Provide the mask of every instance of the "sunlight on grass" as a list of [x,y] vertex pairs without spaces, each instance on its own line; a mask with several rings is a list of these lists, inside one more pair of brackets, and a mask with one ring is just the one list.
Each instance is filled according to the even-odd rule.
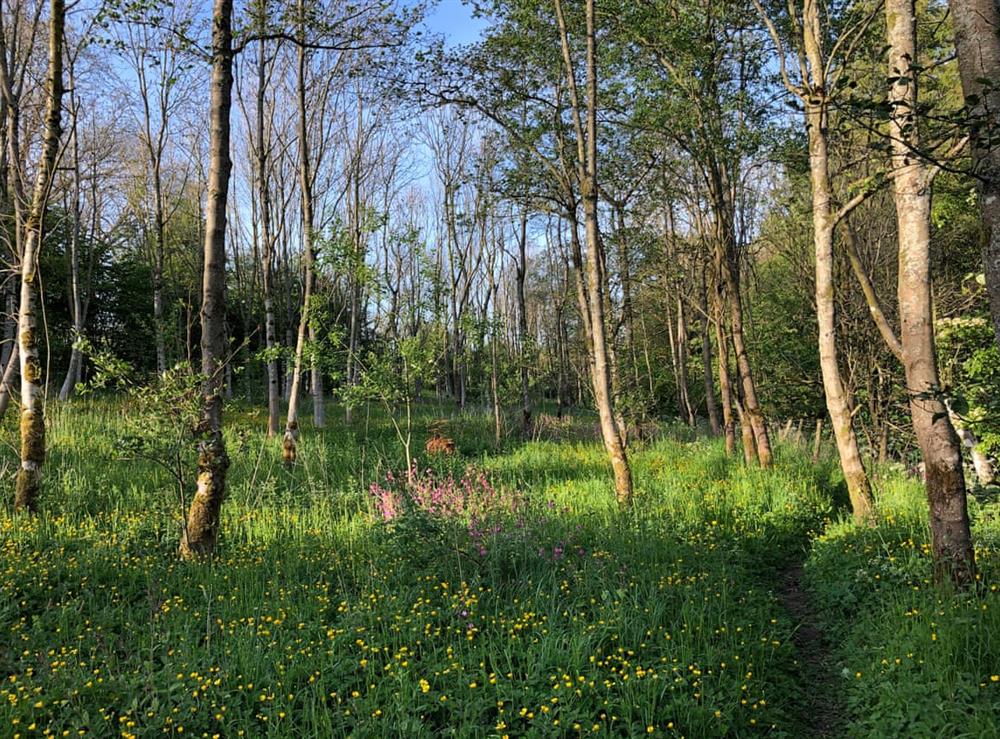
[[[995,599],[941,601],[929,587],[924,527],[914,485],[890,479],[882,488],[883,524],[864,531],[839,521],[829,469],[812,467],[795,448],[783,448],[774,471],[747,470],[726,458],[720,443],[663,438],[634,451],[639,506],[629,513],[616,509],[603,448],[595,443],[544,441],[492,450],[488,425],[462,419],[458,457],[423,460],[441,478],[460,480],[471,463],[495,485],[524,497],[475,549],[467,538],[468,522],[381,522],[367,486],[403,464],[390,427],[368,416],[352,427],[304,433],[296,469],[281,467],[278,442],[264,439],[257,416],[236,411],[230,441],[235,450],[218,562],[184,565],[175,558],[181,512],[170,477],[150,463],[113,459],[121,412],[115,405],[89,401],[52,409],[52,450],[43,516],[30,520],[2,513],[3,569],[0,575],[0,733],[110,736],[554,736],[558,735],[797,736],[806,718],[796,713],[797,680],[791,621],[772,589],[776,571],[802,556],[811,537],[817,537],[805,568],[843,650],[845,686],[863,734],[879,721],[915,736],[967,726],[982,732],[995,717],[997,648]],[[995,520],[977,508],[986,571],[996,569]],[[916,689],[953,702],[955,709],[928,715],[913,707]],[[893,687],[904,670],[911,688]]]

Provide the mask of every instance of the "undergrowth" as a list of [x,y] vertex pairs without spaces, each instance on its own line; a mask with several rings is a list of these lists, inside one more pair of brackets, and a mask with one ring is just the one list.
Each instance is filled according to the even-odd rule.
[[[259,411],[228,412],[233,449],[219,558],[213,564],[183,564],[176,557],[181,505],[172,475],[148,460],[122,458],[115,445],[124,425],[116,403],[91,400],[52,408],[44,511],[32,520],[0,512],[3,555],[0,585],[0,735],[285,736],[804,736],[808,728],[797,708],[805,691],[790,636],[794,626],[774,591],[781,569],[808,556],[806,574],[839,645],[853,717],[852,736],[987,735],[996,707],[994,595],[980,600],[938,597],[927,583],[925,534],[908,485],[882,499],[885,520],[872,531],[837,523],[843,497],[833,463],[812,464],[796,448],[780,447],[775,470],[744,469],[715,441],[663,438],[632,449],[637,496],[635,510],[618,511],[600,443],[583,440],[593,419],[581,418],[568,438],[494,446],[488,417],[471,413],[448,421],[458,455],[420,459],[420,495],[405,498],[405,463],[390,425],[376,413],[359,413],[348,427],[332,408],[329,430],[304,429],[296,467],[282,467],[279,442],[264,439]],[[995,566],[997,529],[985,507],[976,510],[985,572]],[[422,424],[441,413],[423,410]]]

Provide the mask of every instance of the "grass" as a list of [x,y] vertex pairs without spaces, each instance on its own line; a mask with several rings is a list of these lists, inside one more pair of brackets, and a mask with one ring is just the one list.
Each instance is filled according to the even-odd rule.
[[[582,418],[566,439],[493,447],[489,417],[469,413],[448,422],[460,455],[426,462],[437,476],[461,478],[472,464],[501,489],[518,492],[524,507],[499,516],[481,554],[470,542],[468,523],[412,515],[386,524],[372,507],[367,486],[404,466],[394,433],[384,417],[362,413],[349,428],[331,407],[329,430],[305,429],[295,470],[281,467],[279,442],[264,440],[259,410],[229,411],[232,464],[219,559],[211,564],[184,564],[176,558],[180,510],[170,475],[150,462],[116,460],[114,443],[123,431],[122,407],[114,402],[80,401],[51,407],[44,512],[31,520],[0,511],[0,736],[408,736],[521,737],[578,736],[807,736],[808,692],[792,641],[793,623],[775,592],[782,568],[805,559],[806,580],[836,649],[849,736],[994,736],[999,716],[1000,606],[991,587],[980,599],[946,596],[931,588],[919,488],[897,477],[883,483],[880,526],[860,531],[842,520],[842,488],[830,460],[814,466],[794,447],[780,447],[776,469],[762,473],[727,459],[720,443],[669,434],[633,452],[638,501],[634,512],[616,510],[603,449],[581,432],[593,422]],[[997,509],[978,503],[974,509],[985,581],[997,580]],[[9,448],[2,459],[9,473],[15,460]]]

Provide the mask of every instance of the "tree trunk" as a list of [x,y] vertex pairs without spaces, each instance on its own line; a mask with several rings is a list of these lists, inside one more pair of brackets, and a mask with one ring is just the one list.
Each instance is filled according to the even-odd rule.
[[706,404],[712,436],[720,436],[721,430],[718,407],[716,402],[712,367],[711,326],[709,311],[705,270],[702,270],[699,290],[701,314],[702,354],[703,376]]
[[18,369],[18,358],[19,354],[17,344],[15,344],[7,360],[0,384],[0,422],[5,417],[13,391],[13,378]]
[[21,374],[20,463],[16,479],[14,509],[35,512],[40,491],[45,450],[44,383],[38,341],[38,318],[39,298],[38,271],[46,208],[60,143],[61,125],[61,101],[63,93],[62,71],[63,67],[62,52],[65,13],[64,0],[50,0],[48,56],[47,103],[40,165],[36,176],[29,213],[25,225],[24,247],[21,257],[21,284],[18,320],[18,348]]
[[688,386],[687,363],[689,353],[688,348],[686,313],[682,299],[678,295],[677,302],[677,318],[678,368],[679,372],[678,377],[680,396],[687,423],[690,427],[695,427],[696,423],[695,409],[692,405]]
[[[527,211],[525,207],[522,211],[520,218],[520,228],[518,244],[518,258],[516,266],[516,294],[518,317],[519,371],[520,375],[522,410],[522,434],[525,439],[531,438],[532,430],[532,407],[530,393],[528,365],[528,335],[527,312],[525,292],[525,282],[527,271]],[[560,403],[562,398],[560,386]]]
[[153,166],[154,174],[153,179],[154,187],[156,243],[153,258],[153,290],[154,324],[156,348],[157,370],[159,374],[165,373],[167,367],[165,345],[164,308],[163,292],[164,286],[164,261],[165,217],[163,202],[159,159],[157,158]]
[[816,278],[815,294],[819,329],[819,353],[826,403],[830,417],[855,520],[860,522],[868,519],[871,514],[872,500],[870,485],[855,435],[847,393],[840,374],[836,341],[834,287],[834,217],[831,211],[831,195],[829,183],[829,165],[825,132],[826,120],[825,105],[810,105],[807,109],[812,189]]
[[[721,272],[730,309],[730,327],[737,373],[739,378],[746,418],[740,423],[748,423],[751,429],[756,448],[756,454],[761,466],[766,468],[772,465],[773,457],[765,418],[761,410],[756,391],[756,387],[744,339],[742,302],[739,283],[738,266],[732,263],[732,248],[726,248],[719,257]],[[735,236],[727,234],[726,239]]]
[[[577,136],[577,165],[584,215],[587,255],[583,285],[586,298],[581,306],[581,314],[587,314],[590,339],[592,380],[603,440],[614,471],[616,498],[621,506],[631,505],[633,494],[632,477],[623,439],[616,421],[605,324],[603,253],[598,221],[597,148],[597,80],[595,15],[594,0],[586,0],[586,134],[583,124],[569,42],[561,0],[554,0],[560,34],[564,68],[572,100],[572,113]],[[575,229],[575,218],[571,218],[571,227]]]
[[210,91],[208,196],[205,214],[205,236],[203,266],[203,295],[201,311],[201,328],[202,372],[204,376],[202,416],[199,431],[202,437],[199,447],[197,489],[189,511],[179,550],[181,558],[190,559],[212,556],[216,545],[229,459],[226,452],[222,428],[225,353],[227,344],[225,328],[226,230],[226,212],[231,168],[230,151],[230,116],[232,83],[232,0],[214,0]]
[[723,426],[726,453],[730,458],[735,452],[735,433],[732,403],[732,394],[729,371],[729,359],[728,344],[725,338],[724,320],[721,304],[722,298],[720,294],[717,299],[715,328],[718,357],[718,367]]
[[802,81],[810,86],[809,93],[804,99],[810,158],[810,174],[812,193],[816,280],[815,293],[819,334],[819,354],[826,402],[855,520],[861,522],[869,519],[872,512],[872,494],[855,435],[848,396],[840,372],[836,340],[836,324],[834,292],[834,233],[838,218],[833,210],[827,135],[828,120],[825,61],[822,49],[820,9],[816,3],[806,3],[803,8],[802,39],[811,79]]
[[925,465],[935,571],[939,580],[948,580],[963,588],[975,581],[975,563],[968,513],[960,443],[941,395],[934,339],[930,266],[931,169],[913,153],[920,145],[917,123],[916,17],[914,0],[886,0],[886,10],[889,59],[890,92],[892,157],[895,176],[892,183],[899,242],[898,296],[901,328],[900,338],[913,426]]
[[[270,143],[265,126],[264,110],[266,101],[266,50],[264,38],[258,41],[258,70],[256,104],[256,159],[259,195],[261,206],[260,216],[262,289],[265,315],[265,333],[268,417],[267,436],[274,437],[278,431],[280,408],[280,385],[278,361],[275,352],[277,343],[272,283],[273,277],[274,241],[271,229],[271,205],[269,181],[268,156]],[[261,0],[261,27],[266,27],[267,17],[266,0]]]
[[[297,443],[299,431],[298,414],[298,399],[301,379],[306,338],[314,339],[314,333],[309,314],[313,296],[315,274],[314,253],[312,178],[310,170],[305,82],[306,64],[306,49],[300,44],[298,54],[299,160],[299,170],[304,257],[303,298],[296,341],[296,346],[283,443],[286,463],[294,461],[297,455]],[[323,419],[322,384],[314,359],[312,377],[312,391],[314,402],[314,422],[318,427]],[[303,12],[301,0],[298,8]]]
[[747,414],[742,399],[738,399],[735,405],[740,426],[741,436],[744,455],[744,461],[747,466],[752,466],[758,462],[756,445],[753,430],[748,421]]
[[[974,433],[964,426],[962,419],[949,408],[949,415],[953,426],[964,446],[968,450],[978,482],[982,486],[987,486],[993,484],[995,480],[995,470],[992,462],[979,446],[979,442]],[[2,410],[0,410],[0,418],[2,418]]]
[[[72,187],[71,222],[68,247],[69,254],[70,286],[70,317],[72,321],[72,337],[73,341],[67,371],[59,393],[59,398],[62,402],[68,399],[79,381],[82,362],[82,354],[77,344],[77,340],[83,337],[85,321],[80,269],[81,173],[80,166],[80,152],[78,131],[79,115],[75,87],[74,57],[70,55],[68,71],[68,77],[70,89],[70,100],[69,109],[72,120],[73,183]],[[98,208],[95,200],[94,209]]]
[[998,344],[1000,344],[1000,148],[995,140],[1000,133],[1000,46],[1000,8],[995,0],[949,0],[962,86],[969,112],[969,126],[981,217],[984,230],[983,252],[986,286],[989,295],[993,325]]

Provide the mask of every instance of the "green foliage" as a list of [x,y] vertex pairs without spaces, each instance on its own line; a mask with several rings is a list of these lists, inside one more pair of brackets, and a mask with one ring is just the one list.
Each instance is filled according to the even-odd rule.
[[98,348],[82,337],[75,344],[94,367],[90,381],[78,384],[77,391],[82,398],[111,389],[124,392],[124,419],[113,449],[113,459],[120,461],[144,461],[155,465],[169,473],[174,481],[178,509],[182,515],[186,507],[186,499],[191,491],[190,476],[196,468],[198,443],[205,438],[200,430],[205,376],[194,372],[188,364],[180,363],[145,384],[137,380],[134,368],[105,347]]
[[420,383],[432,381],[436,362],[436,346],[422,333],[415,336],[402,338],[393,344],[394,351],[369,352],[362,363],[359,382],[344,390],[347,403],[356,405],[368,401],[380,402],[392,409],[410,403],[417,398],[417,388]]
[[978,438],[986,452],[995,455],[1000,454],[1000,354],[989,319],[972,317],[941,320],[937,322],[937,341],[943,381],[957,399],[952,406]]
[[82,396],[99,391],[120,389],[126,386],[134,370],[129,363],[114,354],[104,340],[99,347],[85,337],[79,336],[75,341],[73,346],[86,357],[90,360],[92,367],[90,378],[86,383],[77,383],[76,392]]

